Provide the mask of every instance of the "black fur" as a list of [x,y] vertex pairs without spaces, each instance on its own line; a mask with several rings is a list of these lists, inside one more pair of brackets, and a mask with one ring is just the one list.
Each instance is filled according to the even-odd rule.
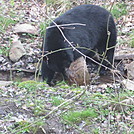
[[[108,48],[113,48],[108,50],[106,56],[107,56],[107,60],[112,64],[114,52],[114,47],[116,44],[116,29],[114,21],[112,15],[106,10],[98,6],[92,5],[82,5],[74,8],[68,11],[67,12],[56,19],[54,21],[57,25],[61,25],[75,23],[86,24],[86,26],[79,25],[67,26],[60,27],[64,34],[67,39],[75,46],[83,47],[91,49],[98,52],[99,54],[103,54],[106,50],[106,43],[108,39],[108,35],[107,28],[110,33],[110,37],[108,45]],[[56,52],[47,56],[47,58],[44,57],[44,59],[42,63],[42,75],[43,81],[46,77],[48,85],[53,85],[52,80],[55,73],[55,72],[59,72],[63,74],[65,77],[65,68],[68,68],[71,62],[75,61],[77,58],[81,56],[78,52],[73,50],[74,49],[67,49],[67,50]],[[46,37],[43,43],[44,48],[44,54],[46,54],[45,52],[50,52],[55,51],[61,49],[69,48],[70,47],[69,43],[65,40],[61,34],[60,30],[55,26],[46,30]],[[79,48],[78,50],[79,50],[84,54],[90,57],[94,56],[93,55],[91,51],[84,49]],[[108,62],[103,62],[104,65],[108,66]],[[52,22],[49,26],[53,26],[56,25]]]

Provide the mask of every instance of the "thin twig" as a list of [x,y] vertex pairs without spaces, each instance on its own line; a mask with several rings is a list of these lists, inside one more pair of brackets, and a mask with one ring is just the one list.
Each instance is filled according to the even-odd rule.
[[64,24],[58,25],[49,26],[45,29],[48,29],[53,28],[58,26],[58,27],[71,26],[78,26],[76,25],[82,26],[86,26],[86,24],[78,23],[72,23],[68,24]]

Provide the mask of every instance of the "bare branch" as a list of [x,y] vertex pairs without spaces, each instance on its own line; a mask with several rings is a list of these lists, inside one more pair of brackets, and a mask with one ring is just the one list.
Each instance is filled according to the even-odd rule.
[[71,24],[67,24],[57,25],[49,26],[45,29],[50,29],[51,28],[59,26],[58,27],[70,26],[74,26],[78,25],[82,26],[86,26],[86,24],[78,23],[69,23]]

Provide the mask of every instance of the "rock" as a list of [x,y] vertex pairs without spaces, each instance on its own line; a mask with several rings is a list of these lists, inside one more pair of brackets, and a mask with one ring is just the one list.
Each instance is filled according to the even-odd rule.
[[3,87],[11,85],[13,82],[14,81],[0,81],[0,87]]
[[4,63],[6,60],[4,57],[0,56],[0,63]]
[[22,60],[18,60],[20,61],[14,63],[13,65],[12,63],[12,67],[16,67],[19,68],[24,66],[25,64]]
[[125,34],[130,31],[131,28],[127,27],[125,27],[122,29],[122,33]]
[[126,65],[127,73],[128,78],[132,80],[134,80],[134,61],[130,63],[131,64]]
[[134,92],[134,81],[132,81],[128,79],[124,79],[122,82],[125,87],[129,90],[133,90]]
[[13,29],[14,32],[17,33],[27,33],[37,35],[38,34],[37,30],[38,31],[35,27],[29,24],[17,24]]
[[9,52],[9,57],[11,61],[16,62],[24,55],[26,54],[26,52],[23,46],[19,40],[14,40],[11,48]]
[[66,72],[68,79],[68,81],[70,85],[75,84],[79,86],[84,85],[88,85],[90,82],[90,75],[89,75],[85,59],[82,57],[79,58],[75,61],[71,63],[70,67],[67,69],[66,68]]
[[117,60],[131,59],[134,59],[134,48],[120,48],[120,50],[116,50],[115,53],[114,59]]

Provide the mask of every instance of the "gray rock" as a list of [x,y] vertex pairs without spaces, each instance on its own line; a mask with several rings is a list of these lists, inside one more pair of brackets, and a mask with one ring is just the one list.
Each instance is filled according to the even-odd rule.
[[132,62],[126,66],[128,78],[132,80],[134,80],[134,61]]
[[4,57],[0,57],[0,63],[4,63],[6,60]]
[[11,85],[13,82],[14,81],[0,81],[0,87],[2,87],[5,86],[3,87]]
[[11,48],[9,52],[9,57],[11,61],[16,62],[24,55],[26,54],[26,51],[23,46],[19,40],[15,40],[13,43]]
[[18,24],[14,27],[13,31],[16,33],[28,33],[36,35],[38,34],[37,30],[38,31],[35,27],[29,24]]
[[132,81],[128,79],[124,79],[122,82],[125,87],[129,90],[133,90],[134,92],[134,81]]

